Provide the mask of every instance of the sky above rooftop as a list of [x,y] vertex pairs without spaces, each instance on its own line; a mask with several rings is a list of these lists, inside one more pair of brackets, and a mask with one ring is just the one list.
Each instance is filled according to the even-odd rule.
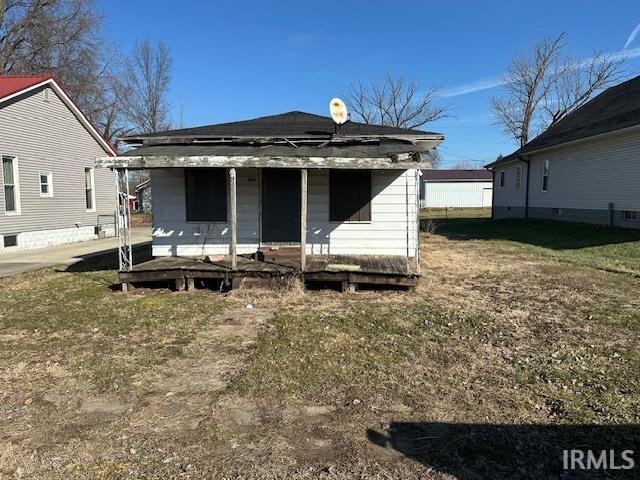
[[440,148],[445,168],[467,160],[479,166],[515,149],[516,145],[502,134],[494,122],[489,105],[489,96],[499,94],[497,78],[505,69],[510,59],[544,36],[565,32],[572,51],[576,56],[587,57],[598,51],[612,53],[625,51],[629,58],[626,67],[629,76],[640,75],[640,1],[535,1],[452,2],[330,1],[313,2],[291,1],[256,2],[234,1],[198,2],[191,0],[177,2],[142,0],[98,0],[105,15],[105,31],[125,52],[130,50],[136,40],[146,36],[153,41],[163,40],[171,48],[174,64],[170,95],[175,125],[187,127],[251,118],[294,110],[327,115],[329,100],[335,96],[344,97],[351,82],[370,82],[389,73],[441,88],[441,101],[450,106],[449,117],[427,125],[423,129],[443,133],[446,139]]

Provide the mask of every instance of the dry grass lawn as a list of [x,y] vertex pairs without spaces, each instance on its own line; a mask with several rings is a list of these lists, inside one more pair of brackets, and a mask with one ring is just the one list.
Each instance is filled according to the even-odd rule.
[[[640,447],[640,276],[562,257],[560,250],[476,234],[455,224],[423,238],[422,258],[423,278],[416,292],[378,291],[355,293],[241,290],[227,295],[207,291],[183,292],[140,290],[125,294],[111,290],[115,275],[112,269],[66,272],[51,269],[0,280],[0,478],[388,478],[537,478],[560,475],[562,449],[588,445],[595,449]],[[632,255],[640,248],[640,242],[625,242]],[[632,471],[618,471],[613,474],[635,478]]]

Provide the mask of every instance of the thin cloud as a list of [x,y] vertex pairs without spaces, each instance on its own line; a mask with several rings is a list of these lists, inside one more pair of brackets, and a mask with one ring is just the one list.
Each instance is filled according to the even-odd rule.
[[628,37],[623,49],[627,49],[629,46],[636,38],[640,32],[640,22],[630,34]]
[[504,81],[497,77],[492,77],[468,83],[442,89],[439,93],[439,97],[446,98],[453,97],[467,94],[490,89],[503,85]]
[[[492,89],[504,85],[505,82],[497,76],[458,85],[444,88],[440,90],[439,95],[442,98],[448,98]],[[604,55],[612,60],[618,60],[635,58],[640,57],[640,46],[632,49],[626,49],[606,54]],[[592,58],[588,58],[575,65],[579,68],[588,65]],[[637,29],[639,31],[636,34],[640,33],[640,24]]]

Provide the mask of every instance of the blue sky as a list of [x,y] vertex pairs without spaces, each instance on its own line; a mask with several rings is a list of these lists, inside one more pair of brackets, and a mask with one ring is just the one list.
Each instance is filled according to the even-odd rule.
[[380,1],[273,1],[269,2],[129,0],[98,0],[106,16],[105,33],[128,52],[137,38],[165,41],[172,50],[174,66],[170,97],[174,106],[174,121],[178,123],[181,104],[184,126],[210,124],[296,110],[327,114],[330,97],[344,96],[350,82],[377,79],[386,73],[401,74],[424,85],[438,84],[446,98],[441,99],[451,106],[450,117],[428,125],[422,128],[443,133],[447,137],[441,148],[445,167],[468,159],[482,165],[500,153],[509,153],[516,147],[494,125],[489,106],[489,96],[498,93],[498,88],[478,88],[492,85],[512,57],[546,34],[566,32],[573,52],[580,56],[590,56],[594,51],[617,52],[626,48],[636,56],[627,63],[629,74],[640,74],[640,35],[631,41],[632,33],[640,23],[640,2],[634,1],[477,1],[422,2]]

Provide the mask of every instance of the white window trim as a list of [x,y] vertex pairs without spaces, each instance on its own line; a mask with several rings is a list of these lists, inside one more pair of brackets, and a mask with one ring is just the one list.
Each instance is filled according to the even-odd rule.
[[86,206],[86,185],[85,181],[86,175],[86,169],[89,169],[91,174],[92,198],[92,208],[86,208],[86,212],[96,212],[95,178],[95,171],[93,167],[86,167],[83,171],[83,187],[85,190],[85,208]]
[[[5,210],[5,216],[17,216],[21,215],[20,188],[18,158],[14,156],[10,155],[6,155],[2,154],[4,155],[0,155],[0,163],[2,160],[2,158],[7,157],[13,160],[14,189],[15,193],[15,205],[16,209],[13,211],[6,211],[6,201],[5,199],[3,207]],[[4,188],[4,177],[3,178],[2,184]],[[3,200],[4,198],[4,189],[3,190]]]
[[[550,162],[548,159],[544,159],[542,163],[542,170],[541,191],[544,192],[548,192],[548,183],[550,175],[549,176],[550,168]],[[544,181],[546,175],[547,179],[547,185],[545,189],[545,183]],[[546,165],[547,174],[545,175],[545,167]]]
[[498,187],[500,188],[504,188],[506,183],[506,174],[505,170],[500,170],[498,173]]
[[[39,172],[38,177],[40,197],[44,197],[48,198],[54,196],[53,187],[53,176],[52,172]],[[47,177],[48,193],[42,193],[42,186],[43,184],[41,180],[42,175]]]

